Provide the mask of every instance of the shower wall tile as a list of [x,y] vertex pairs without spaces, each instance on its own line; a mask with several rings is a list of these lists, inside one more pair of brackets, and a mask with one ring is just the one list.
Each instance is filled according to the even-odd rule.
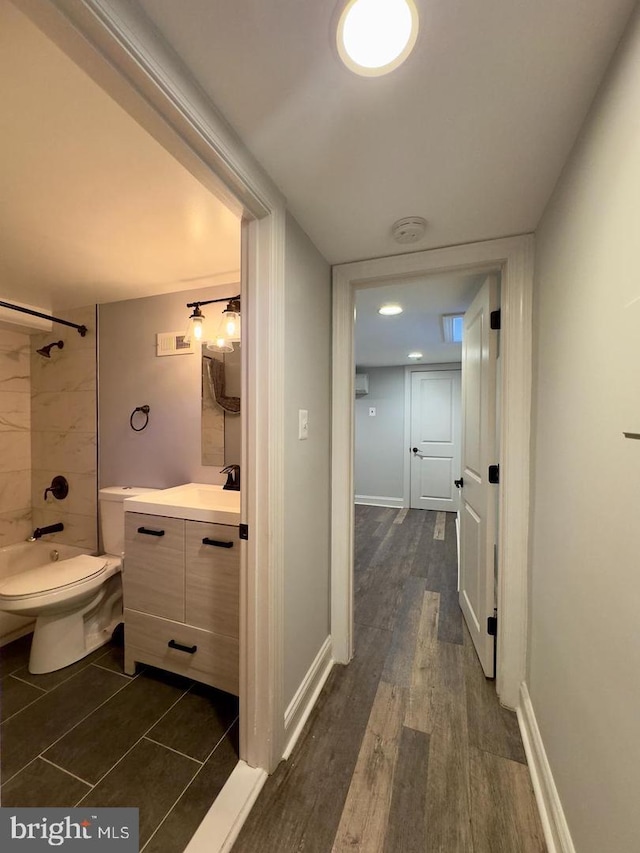
[[64,523],[64,530],[60,533],[46,535],[46,541],[64,544],[69,544],[92,551],[97,551],[97,516],[78,515],[68,512],[59,504],[57,508],[43,510],[33,509],[33,527],[39,527],[46,526],[60,522]]
[[45,389],[50,392],[71,391],[95,391],[96,385],[96,376],[95,353],[88,349],[73,350],[66,347],[62,350],[56,349],[51,350],[51,358],[47,359],[37,354],[32,357],[31,366],[33,387]]
[[74,473],[95,473],[97,462],[97,437],[95,432],[80,432],[76,431],[72,433],[41,431],[32,433],[32,452],[33,458],[43,468],[67,475]]
[[17,431],[13,432],[0,432],[0,473],[5,473],[13,471],[23,471],[31,469],[31,445],[29,432],[24,431]]
[[32,395],[32,430],[37,431],[68,432],[73,431],[95,433],[96,427],[96,398],[95,391],[78,391],[56,392],[33,390]]
[[12,509],[7,512],[0,513],[0,547],[2,547],[24,541],[32,532],[34,528],[32,517],[32,512],[30,506],[20,510]]
[[30,390],[30,335],[0,330],[0,389],[4,392],[14,391],[28,394]]
[[30,337],[26,333],[0,330],[0,547],[18,542],[26,538],[32,530],[30,485],[31,477],[30,408]]
[[12,511],[22,511],[31,507],[31,472],[27,469],[23,470],[0,473],[0,514],[8,514]]
[[5,391],[0,383],[0,431],[30,431],[30,417],[31,405],[30,392]]
[[[31,441],[32,461],[31,494],[34,527],[63,521],[65,528],[63,532],[52,536],[51,540],[93,550],[97,549],[97,452],[96,381],[96,306],[64,311],[65,319],[88,326],[87,336],[81,337],[75,329],[56,325],[53,333],[35,336],[32,343],[31,360]],[[44,491],[56,474],[67,477],[70,488],[68,497],[61,502],[49,496],[46,503],[43,498]],[[63,348],[52,348],[50,359],[42,357],[35,350],[55,340],[63,340]]]
[[97,506],[95,470],[88,473],[76,473],[65,470],[64,474],[69,484],[69,492],[66,498],[59,500],[55,498],[49,493],[45,502],[44,497],[44,490],[51,485],[53,477],[64,472],[57,469],[42,471],[34,469],[32,473],[31,482],[32,506],[34,510],[39,509],[55,512],[61,511],[78,515],[84,515],[92,518],[96,516]]

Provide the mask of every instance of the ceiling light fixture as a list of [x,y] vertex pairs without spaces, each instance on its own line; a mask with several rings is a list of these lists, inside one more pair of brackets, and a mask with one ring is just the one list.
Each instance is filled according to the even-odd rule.
[[220,299],[206,300],[187,304],[187,308],[193,309],[189,319],[189,324],[183,340],[188,344],[192,336],[197,341],[202,340],[204,315],[200,310],[200,306],[217,303],[227,302],[217,329],[214,339],[207,344],[207,349],[223,352],[231,352],[233,348],[232,342],[240,342],[240,295],[232,297],[225,297]]
[[378,313],[384,316],[392,316],[397,315],[403,312],[403,308],[397,304],[385,304],[378,309]]
[[413,0],[348,0],[339,18],[337,30],[337,47],[340,58],[351,71],[362,76],[379,76],[389,73],[405,61],[415,45],[419,27],[418,12]]
[[410,352],[407,357],[411,359],[419,359],[423,357],[423,354],[420,352]]

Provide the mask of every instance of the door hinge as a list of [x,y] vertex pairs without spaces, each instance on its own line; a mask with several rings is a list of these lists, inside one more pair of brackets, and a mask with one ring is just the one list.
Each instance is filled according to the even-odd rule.
[[239,526],[239,539],[244,540],[249,540],[249,531],[248,524],[242,524],[242,522]]
[[501,330],[501,308],[490,312],[490,329],[495,330]]
[[497,636],[497,616],[492,616],[487,618],[487,633],[491,636]]
[[488,482],[491,484],[499,484],[500,481],[499,476],[499,465],[497,464],[495,465],[490,465],[488,468]]

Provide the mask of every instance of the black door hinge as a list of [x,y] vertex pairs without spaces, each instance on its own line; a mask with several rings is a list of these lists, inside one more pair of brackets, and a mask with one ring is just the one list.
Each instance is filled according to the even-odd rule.
[[249,540],[249,531],[248,524],[239,524],[239,539],[244,540]]
[[501,308],[490,312],[490,329],[495,330],[501,330]]
[[495,465],[490,465],[488,468],[488,482],[491,484],[499,484],[500,480],[499,475],[499,465],[497,464]]
[[487,633],[491,636],[497,636],[497,616],[492,616],[487,618]]

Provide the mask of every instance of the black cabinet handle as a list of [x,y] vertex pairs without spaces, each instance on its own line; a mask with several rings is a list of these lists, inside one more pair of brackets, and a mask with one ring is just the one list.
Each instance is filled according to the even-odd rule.
[[202,544],[225,548],[232,548],[234,543],[232,541],[214,540],[206,537],[202,539]]
[[168,643],[168,647],[174,649],[193,654],[197,651],[197,645],[189,646],[184,645],[176,642],[175,640],[171,639]]
[[454,485],[459,489],[463,488],[464,484],[463,478],[462,477],[459,479],[454,479]]
[[139,533],[159,537],[165,536],[165,531],[142,527],[138,527],[137,532]]

